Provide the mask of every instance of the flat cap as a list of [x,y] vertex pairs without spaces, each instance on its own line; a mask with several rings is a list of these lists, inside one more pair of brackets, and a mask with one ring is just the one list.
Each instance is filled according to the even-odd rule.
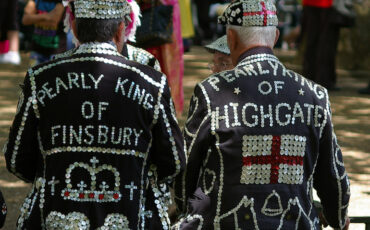
[[232,25],[245,27],[266,26],[278,26],[278,20],[276,12],[276,8],[271,0],[234,0],[228,7],[224,12],[223,15],[219,16],[218,21],[219,24],[228,25]]
[[210,44],[206,45],[205,47],[209,52],[214,53],[216,51],[220,52],[227,55],[230,55],[230,50],[227,43],[227,36],[225,35],[219,38],[215,41]]

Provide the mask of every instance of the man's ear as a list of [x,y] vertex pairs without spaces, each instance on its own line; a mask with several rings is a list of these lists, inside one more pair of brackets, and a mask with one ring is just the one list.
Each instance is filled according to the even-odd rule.
[[227,32],[227,40],[229,48],[231,52],[235,50],[237,48],[238,44],[237,35],[236,31],[232,29],[228,29]]
[[114,36],[114,40],[117,42],[115,43],[120,43],[122,42],[123,44],[124,35],[125,25],[122,21],[119,25],[118,30],[117,30],[115,35]]
[[276,32],[274,45],[276,45],[277,42],[279,38],[280,34],[280,33],[279,29],[276,29]]

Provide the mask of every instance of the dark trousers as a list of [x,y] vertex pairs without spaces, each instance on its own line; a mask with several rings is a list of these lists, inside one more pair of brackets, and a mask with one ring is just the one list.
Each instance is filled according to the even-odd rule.
[[6,40],[7,38],[7,32],[10,31],[14,31],[19,29],[18,21],[17,18],[17,14],[18,0],[0,0],[0,40]]
[[213,34],[213,32],[210,27],[210,23],[211,21],[209,17],[209,9],[211,2],[210,0],[198,0],[194,1],[197,7],[197,11],[199,26],[202,31],[203,34],[202,35],[203,38],[208,39],[212,38]]
[[302,30],[305,45],[303,68],[303,75],[329,89],[334,88],[336,83],[336,57],[340,31],[340,27],[332,23],[331,20],[332,8],[322,8],[305,6],[303,9]]

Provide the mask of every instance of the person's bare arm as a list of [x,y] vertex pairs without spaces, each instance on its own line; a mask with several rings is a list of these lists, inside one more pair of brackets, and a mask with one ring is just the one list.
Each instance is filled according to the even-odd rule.
[[38,23],[39,23],[45,20],[45,15],[41,14],[37,14],[36,4],[33,0],[29,0],[24,10],[24,14],[22,20],[22,24],[25,25],[32,25]]
[[34,1],[29,1],[26,6],[24,11],[24,15],[22,19],[22,23],[25,25],[32,25],[37,24],[48,27],[57,27],[58,24],[62,18],[64,12],[64,8],[62,4],[58,3],[54,9],[48,13],[44,14],[37,14],[36,5]]
[[58,26],[58,25],[62,19],[64,11],[64,7],[61,3],[57,3],[55,8],[44,16],[45,18],[45,20],[40,23],[44,26],[49,26],[54,28]]

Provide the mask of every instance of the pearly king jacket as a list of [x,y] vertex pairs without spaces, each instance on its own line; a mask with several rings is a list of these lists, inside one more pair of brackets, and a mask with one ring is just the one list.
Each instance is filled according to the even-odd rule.
[[186,214],[174,228],[181,229],[258,229],[262,230],[277,229],[319,229],[318,214],[313,205],[312,190],[316,189],[324,209],[324,216],[332,227],[340,227],[344,225],[350,195],[348,178],[342,160],[342,155],[333,132],[332,119],[327,90],[283,66],[269,48],[259,47],[247,51],[240,59],[239,63],[235,69],[212,75],[196,86],[192,99],[188,118],[185,129],[185,139],[188,152],[188,163],[185,172],[177,177],[175,186],[176,200],[179,208]]
[[170,198],[168,186],[172,180],[185,166],[185,160],[182,135],[177,123],[166,76],[149,67],[128,60],[116,51],[115,47],[107,43],[91,43],[83,45],[71,52],[54,60],[30,69],[25,79],[16,114],[5,149],[6,162],[9,171],[25,181],[33,183],[31,191],[25,200],[17,225],[19,229],[113,229],[169,229],[169,222],[167,208]]
[[122,55],[126,57],[130,60],[135,61],[142,64],[147,65],[153,68],[158,71],[161,71],[160,63],[159,62],[152,54],[147,51],[143,49],[129,44],[125,44],[122,51]]

